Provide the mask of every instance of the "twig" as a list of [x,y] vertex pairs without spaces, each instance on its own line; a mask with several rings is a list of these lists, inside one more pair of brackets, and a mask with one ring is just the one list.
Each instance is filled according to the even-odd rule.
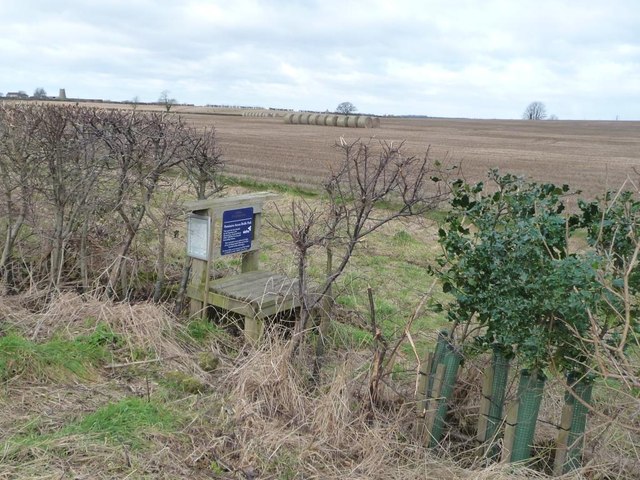
[[166,357],[139,361],[129,362],[130,363],[110,364],[105,367],[107,368],[121,368],[138,365],[148,364],[157,362],[161,362],[167,360],[171,360],[180,357],[184,357],[189,355],[175,354],[177,355],[173,355]]

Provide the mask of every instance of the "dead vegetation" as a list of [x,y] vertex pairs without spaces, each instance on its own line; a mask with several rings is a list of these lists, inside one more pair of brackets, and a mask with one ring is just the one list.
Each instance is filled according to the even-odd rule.
[[[290,361],[288,341],[273,337],[253,351],[218,331],[202,343],[189,336],[190,326],[173,317],[160,305],[144,303],[129,305],[68,293],[57,296],[41,309],[36,309],[33,294],[0,298],[3,335],[15,331],[42,344],[55,338],[72,339],[92,334],[105,327],[119,339],[107,345],[110,355],[86,378],[69,372],[55,384],[44,377],[25,373],[4,380],[0,403],[1,458],[0,478],[276,478],[339,479],[436,478],[459,479],[542,478],[544,473],[498,464],[486,465],[475,459],[471,450],[459,447],[477,414],[478,364],[468,363],[456,393],[456,415],[449,420],[453,426],[439,449],[426,449],[414,439],[415,410],[412,399],[415,377],[406,374],[387,377],[386,401],[377,406],[369,402],[369,350],[332,350],[319,379],[313,380],[312,350],[304,350],[294,363]],[[590,427],[586,465],[575,478],[634,478],[637,467],[631,447],[635,440],[615,424],[595,417]],[[557,422],[562,390],[559,385],[544,407],[543,421]],[[206,371],[200,366],[203,351],[219,359],[215,367]],[[552,427],[540,429],[536,444],[543,449]],[[610,404],[608,414],[615,419],[617,406]],[[126,406],[127,417],[119,416],[117,407]],[[105,425],[99,414],[111,412]]]

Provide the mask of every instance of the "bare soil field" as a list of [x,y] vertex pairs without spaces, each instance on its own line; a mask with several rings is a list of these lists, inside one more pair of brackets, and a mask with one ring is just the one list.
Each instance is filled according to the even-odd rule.
[[[341,137],[347,142],[370,138],[374,141],[403,142],[405,154],[423,156],[428,148],[431,158],[461,167],[461,173],[468,181],[483,181],[490,168],[525,176],[529,180],[571,185],[573,191],[580,190],[583,197],[592,198],[608,190],[616,190],[629,177],[636,180],[640,171],[640,122],[610,121],[538,121],[381,117],[381,128],[369,129],[285,124],[282,117],[244,117],[242,112],[273,111],[175,105],[171,111],[182,115],[197,126],[216,126],[229,174],[246,176],[259,182],[277,182],[305,188],[317,188],[326,176],[329,166],[339,157],[333,146]],[[128,104],[88,103],[87,106],[99,106],[105,108],[133,108]],[[162,105],[138,105],[139,109],[163,111]]]
[[317,186],[326,175],[329,164],[338,157],[332,146],[342,137],[348,142],[361,138],[405,143],[405,153],[422,156],[429,147],[431,158],[459,165],[464,176],[471,181],[482,181],[490,168],[498,167],[501,171],[524,175],[531,180],[567,184],[589,197],[600,194],[606,189],[617,189],[628,176],[637,177],[633,169],[640,169],[640,122],[480,120],[442,119],[381,118],[381,128],[364,129],[284,124],[281,118],[258,118],[235,116],[184,114],[188,119],[198,125],[215,125],[228,167],[228,173],[251,176],[257,180],[283,182],[304,187]]

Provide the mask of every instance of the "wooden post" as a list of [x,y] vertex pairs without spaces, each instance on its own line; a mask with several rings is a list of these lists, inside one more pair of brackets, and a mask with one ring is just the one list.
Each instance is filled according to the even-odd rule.
[[570,432],[573,415],[574,406],[573,403],[566,402],[563,407],[560,426],[556,443],[556,451],[553,471],[554,475],[559,476],[564,473],[564,467],[567,455],[568,445],[568,440]]
[[244,330],[245,338],[249,341],[253,343],[258,343],[262,335],[264,322],[256,317],[244,316]]
[[[487,426],[488,422],[488,418],[491,402],[494,370],[492,365],[489,365],[484,372],[482,388],[482,396],[480,406],[477,428],[477,440],[483,443],[487,440],[486,435]],[[484,453],[484,446],[481,446],[482,453]]]
[[201,318],[206,318],[207,306],[207,298],[209,291],[210,280],[213,273],[212,271],[214,255],[215,241],[215,236],[213,232],[215,231],[215,215],[213,209],[208,209],[208,215],[210,219],[210,235],[208,249],[208,257],[206,264],[204,275],[203,299],[204,299]]
[[[259,270],[259,250],[251,250],[253,251],[246,252],[242,254],[242,259],[241,272],[244,273]],[[253,220],[253,239],[256,240],[260,238],[262,218],[261,212],[256,212],[258,213],[254,213]]]
[[425,432],[424,443],[428,445],[432,440],[432,431],[439,405],[441,392],[445,373],[446,365],[442,363],[439,363],[436,368],[435,377],[430,398],[427,400],[425,420]]
[[507,408],[506,421],[504,436],[503,449],[501,461],[506,463],[510,462],[518,419],[519,399],[516,399],[511,402]]
[[416,433],[418,438],[423,439],[426,432],[425,428],[427,400],[426,396],[427,394],[426,390],[431,369],[431,364],[433,360],[433,353],[428,351],[421,365],[418,375],[419,375],[416,396]]
[[[204,282],[204,275],[206,271],[207,262],[194,258],[192,259],[191,276],[191,284],[199,288]],[[203,301],[194,298],[190,298],[190,317],[199,316],[203,316],[204,306]],[[202,287],[202,288],[204,292],[204,287]]]

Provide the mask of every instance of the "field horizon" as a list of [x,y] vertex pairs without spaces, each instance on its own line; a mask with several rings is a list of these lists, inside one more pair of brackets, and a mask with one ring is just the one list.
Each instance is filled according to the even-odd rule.
[[523,176],[531,181],[569,184],[573,191],[581,191],[588,199],[601,195],[607,190],[617,190],[629,176],[636,176],[640,161],[640,122],[555,120],[547,121],[381,117],[381,128],[363,129],[307,125],[286,125],[281,118],[193,114],[192,108],[187,112],[175,111],[197,126],[215,126],[229,174],[249,176],[258,181],[282,183],[303,188],[317,188],[325,177],[330,165],[337,161],[339,154],[333,147],[336,142],[364,140],[404,143],[404,154],[422,156],[428,151],[431,158],[460,167],[461,175],[471,182],[486,180],[486,173],[493,168]]
[[[256,183],[277,183],[305,189],[319,189],[331,165],[338,161],[340,153],[332,147],[338,142],[362,140],[402,143],[405,155],[423,156],[428,151],[431,159],[459,167],[459,174],[470,182],[486,181],[488,170],[496,168],[503,172],[521,175],[531,181],[569,185],[572,192],[581,192],[581,196],[591,199],[604,194],[608,190],[617,190],[630,178],[637,178],[640,167],[640,121],[576,120],[520,120],[382,116],[380,128],[352,128],[285,124],[282,117],[287,112],[269,109],[250,109],[176,105],[170,110],[197,127],[215,127],[228,175],[251,178]],[[135,108],[145,111],[165,111],[162,105],[79,102],[85,107],[127,109]],[[242,116],[246,112],[267,112],[278,116],[270,117]],[[76,102],[50,102],[56,104]]]

